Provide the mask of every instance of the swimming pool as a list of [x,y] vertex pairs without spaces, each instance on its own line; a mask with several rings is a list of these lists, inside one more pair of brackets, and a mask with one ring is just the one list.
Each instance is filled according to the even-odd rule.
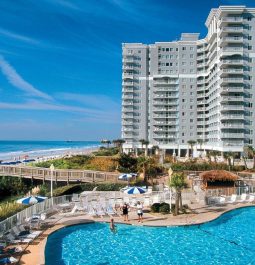
[[226,213],[214,221],[199,226],[177,227],[141,227],[126,225],[118,225],[118,232],[114,235],[109,229],[109,224],[99,223],[77,225],[64,228],[57,231],[49,236],[45,250],[46,265],[80,265],[84,264],[103,265],[123,265],[144,264],[148,265],[165,264],[207,264],[234,265],[255,264],[255,207],[247,207]]

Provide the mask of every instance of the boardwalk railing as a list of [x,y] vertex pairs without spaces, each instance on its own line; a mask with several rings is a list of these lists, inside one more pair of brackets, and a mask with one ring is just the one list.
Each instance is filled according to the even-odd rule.
[[66,182],[92,182],[90,183],[98,182],[105,182],[103,181],[112,182],[119,182],[118,177],[119,173],[109,172],[105,172],[85,170],[61,169],[55,169],[51,174],[51,171],[49,168],[44,168],[24,166],[20,166],[0,165],[0,176],[10,176],[34,179],[39,179],[43,181],[51,181],[51,175],[53,174],[52,178],[55,182],[59,181]]

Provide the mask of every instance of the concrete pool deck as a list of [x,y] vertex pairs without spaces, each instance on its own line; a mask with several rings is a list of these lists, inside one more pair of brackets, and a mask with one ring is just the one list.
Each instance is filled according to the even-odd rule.
[[[120,223],[141,226],[170,226],[191,225],[200,224],[206,222],[211,221],[217,218],[224,213],[235,209],[244,207],[255,206],[254,204],[248,203],[238,203],[234,204],[230,204],[219,206],[203,207],[200,205],[192,205],[192,212],[188,214],[184,214],[176,216],[171,215],[173,214],[163,215],[157,215],[145,212],[144,215],[144,223],[138,223],[137,215],[135,210],[130,212],[129,217],[129,222],[124,222],[121,215],[114,217],[115,223]],[[48,236],[55,231],[61,228],[72,225],[79,224],[97,222],[109,222],[112,217],[108,216],[104,217],[98,217],[94,218],[86,214],[82,213],[78,213],[74,215],[56,215],[49,219],[50,226],[44,230],[42,234],[30,244],[26,246],[25,253],[21,256],[19,264],[26,265],[45,265],[44,251]]]

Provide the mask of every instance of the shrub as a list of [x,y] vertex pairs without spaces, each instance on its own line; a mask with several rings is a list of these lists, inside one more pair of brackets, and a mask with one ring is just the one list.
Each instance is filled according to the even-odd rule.
[[[186,162],[181,162],[173,163],[171,167],[173,171],[182,171],[186,170],[195,171],[199,171],[218,170],[229,170],[229,166],[227,164],[223,163],[214,163],[216,162],[210,163],[205,162],[201,163],[197,163],[196,161],[188,161]],[[231,170],[236,171],[243,171],[245,167],[243,166],[235,166],[231,168]]]
[[153,203],[155,204],[151,205],[151,211],[155,213],[158,213],[159,212],[160,204],[161,203]]
[[111,148],[99,147],[101,148],[97,151],[93,152],[93,155],[98,156],[113,156],[118,154],[119,150],[119,149],[115,147]]
[[24,209],[26,206],[19,204],[15,202],[6,202],[8,203],[1,204],[0,207],[0,221],[2,221],[7,218]]
[[170,205],[167,203],[161,203],[159,208],[159,212],[162,213],[169,213],[170,211]]
[[[72,195],[70,194],[76,193],[80,193],[83,191],[91,191],[96,187],[97,187],[97,191],[118,191],[122,188],[126,186],[126,184],[112,183],[102,183],[98,184],[94,183],[85,183],[83,184],[78,184],[68,185],[57,188],[53,190],[53,196]],[[45,195],[50,196],[50,192],[49,192]]]

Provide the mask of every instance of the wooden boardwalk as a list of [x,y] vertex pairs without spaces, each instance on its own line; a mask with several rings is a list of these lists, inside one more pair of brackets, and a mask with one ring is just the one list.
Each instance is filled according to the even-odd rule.
[[0,176],[9,176],[25,178],[42,180],[43,182],[51,180],[51,173],[53,181],[58,182],[68,182],[66,183],[73,182],[95,183],[102,182],[123,182],[118,180],[119,173],[107,172],[94,171],[86,170],[61,169],[56,169],[52,171],[48,168],[44,168],[25,166],[0,165]]

